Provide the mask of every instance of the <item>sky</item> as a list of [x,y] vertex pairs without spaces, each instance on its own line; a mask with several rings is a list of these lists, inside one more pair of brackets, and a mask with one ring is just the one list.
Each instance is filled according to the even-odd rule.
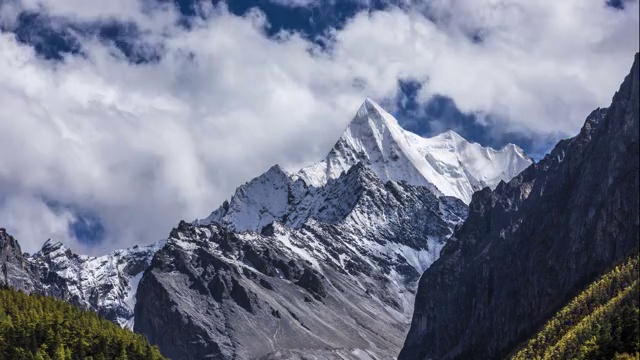
[[95,254],[165,238],[178,221],[203,218],[233,194],[235,188],[277,163],[292,171],[320,160],[336,141],[365,98],[369,96],[395,115],[404,128],[427,137],[452,128],[471,141],[498,148],[512,141],[538,160],[560,139],[576,135],[586,117],[594,108],[607,106],[630,67],[639,42],[638,1],[550,0],[237,0],[222,1],[114,0],[91,3],[84,0],[0,0],[0,224],[17,237],[25,251],[36,252],[48,237],[63,242],[79,253]]

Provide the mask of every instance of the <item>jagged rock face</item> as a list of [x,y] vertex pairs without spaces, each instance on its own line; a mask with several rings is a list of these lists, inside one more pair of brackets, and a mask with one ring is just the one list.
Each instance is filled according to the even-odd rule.
[[132,327],[160,346],[164,354],[174,359],[233,358],[295,359],[310,356],[326,359],[392,358],[397,354],[409,324],[418,276],[436,259],[452,229],[466,217],[470,193],[485,186],[495,187],[500,179],[509,179],[531,162],[518,147],[510,145],[498,151],[468,142],[452,131],[427,139],[402,130],[392,116],[368,99],[324,161],[292,174],[277,166],[237,189],[235,195],[207,218],[179,226],[165,243],[118,251],[99,257],[78,256],[59,243],[47,242],[39,253],[25,258],[12,244],[3,260],[11,284],[45,292],[97,312],[123,326]]
[[4,228],[0,228],[0,260],[2,273],[0,279],[0,283],[29,293],[41,290],[41,285],[36,278],[34,269],[31,263],[24,258],[17,240],[7,233]]
[[637,250],[639,238],[639,147],[638,142],[639,62],[637,54],[632,70],[614,97],[610,109],[598,109],[589,116],[579,135],[571,139],[561,141],[549,155],[507,183],[502,183],[493,191],[486,189],[473,195],[467,220],[448,242],[437,261],[425,272],[420,281],[411,328],[398,359],[501,358],[517,344],[526,339],[581,288],[600,274],[626,253]]
[[148,267],[155,252],[163,245],[164,241],[145,247],[136,246],[130,249],[118,250],[104,256],[96,257],[75,254],[60,242],[47,241],[38,253],[30,255],[22,253],[17,240],[8,234],[4,229],[0,229],[0,263],[2,270],[1,283],[28,293],[39,293],[56,297],[88,310],[92,310],[123,327],[133,328],[133,315],[137,286],[144,270]]
[[[214,222],[206,225],[183,223],[173,231],[165,247],[157,253],[139,285],[136,308],[135,330],[145,334],[169,357],[179,359],[238,359],[295,357],[296,352],[306,348],[328,358],[340,356],[352,359],[365,353],[377,358],[393,358],[399,349],[412,310],[411,303],[419,273],[433,262],[453,226],[466,216],[466,206],[459,199],[435,197],[427,188],[392,182],[382,183],[370,169],[358,164],[322,189],[315,189],[328,209],[312,211],[303,223],[293,228],[277,221],[265,226],[258,232],[234,232]],[[327,205],[334,199],[342,199],[342,209]]]
[[45,293],[72,303],[86,309],[92,310],[123,327],[133,328],[133,312],[135,304],[135,295],[138,283],[144,270],[148,267],[155,252],[163,245],[164,241],[148,246],[142,247],[138,246],[128,249],[115,251],[104,256],[96,257],[75,254],[60,242],[47,241],[39,252],[28,258],[29,263],[35,269],[36,281],[40,283]]

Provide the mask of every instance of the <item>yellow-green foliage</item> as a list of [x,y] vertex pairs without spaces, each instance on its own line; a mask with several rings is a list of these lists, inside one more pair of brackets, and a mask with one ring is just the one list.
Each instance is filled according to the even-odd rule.
[[516,360],[530,359],[639,359],[640,339],[638,266],[639,262],[637,253],[593,283],[552,318],[512,359]]
[[126,360],[157,360],[164,359],[156,347],[150,345],[143,336],[121,328],[92,312],[79,309],[69,304],[50,297],[27,294],[3,287],[0,291],[0,360],[6,360]]

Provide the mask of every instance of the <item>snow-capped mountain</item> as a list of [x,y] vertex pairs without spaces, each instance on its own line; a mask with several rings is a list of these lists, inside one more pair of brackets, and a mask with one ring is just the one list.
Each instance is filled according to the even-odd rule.
[[508,180],[532,162],[513,144],[498,151],[470,143],[452,131],[426,139],[401,129],[396,120],[371,100],[366,100],[326,158],[293,174],[276,165],[263,174],[239,187],[230,199],[204,219],[189,223],[181,222],[165,242],[116,252],[100,257],[78,256],[59,243],[47,242],[39,253],[18,259],[18,242],[7,240],[2,259],[10,259],[4,282],[31,291],[42,291],[96,311],[114,321],[146,335],[167,356],[176,359],[198,359],[301,358],[301,354],[312,353],[322,359],[393,358],[399,350],[411,318],[414,294],[420,274],[438,258],[440,251],[455,227],[467,217],[467,204],[474,190]]
[[165,239],[148,246],[136,246],[130,249],[118,250],[103,256],[96,257],[76,254],[60,242],[46,241],[41,250],[33,255],[23,254],[16,240],[0,228],[0,262],[2,262],[3,278],[1,282],[23,291],[42,293],[54,296],[84,308],[92,310],[122,326],[132,329],[137,288],[139,282],[145,269],[149,267],[154,254],[164,245]]
[[45,293],[61,298],[80,306],[92,310],[124,327],[133,328],[133,316],[137,286],[144,270],[148,267],[155,252],[161,248],[165,241],[160,241],[148,246],[137,246],[129,249],[117,250],[106,255],[97,257],[74,254],[71,250],[61,243],[48,240],[39,252],[27,258],[34,266],[43,284],[43,289]]
[[208,217],[195,223],[204,224],[212,222],[220,223],[236,231],[258,231],[264,226],[274,221],[282,222],[291,227],[297,227],[310,217],[325,216],[323,220],[331,222],[327,215],[316,213],[321,208],[339,211],[339,205],[326,207],[320,189],[360,162],[375,174],[383,183],[389,181],[404,181],[411,185],[424,186],[437,195],[453,196],[468,204],[474,192],[485,187],[495,188],[500,181],[507,181],[533,163],[518,146],[510,144],[499,151],[469,142],[453,131],[448,131],[432,138],[424,138],[402,129],[395,118],[368,98],[358,110],[356,115],[324,160],[291,174],[277,165],[239,188],[229,202],[225,203]]
[[297,350],[313,351],[323,358],[393,358],[405,331],[419,274],[434,262],[453,228],[466,217],[468,201],[473,191],[509,179],[532,162],[513,144],[499,151],[471,144],[455,133],[448,132],[432,138],[423,138],[401,129],[394,118],[371,100],[366,100],[325,160],[292,174],[277,165],[237,189],[232,198],[204,219],[175,228],[167,244],[157,255],[140,283],[134,329],[145,334],[172,358],[197,359],[209,356],[222,359],[241,358],[295,358]]
[[495,188],[500,181],[507,181],[529,166],[532,162],[518,146],[510,144],[499,150],[483,147],[476,143],[470,143],[452,130],[431,138],[424,138],[402,129],[395,118],[370,99],[367,99],[360,108],[355,117],[333,148],[324,160],[301,170],[297,176],[311,186],[322,186],[329,179],[335,178],[360,161],[373,170],[382,181],[405,181],[410,184],[426,186],[436,194],[456,197],[469,204],[472,193],[485,187]]
[[[235,231],[217,222],[182,224],[173,230],[166,246],[157,253],[149,270],[144,274],[138,289],[134,330],[146,334],[168,357],[182,359],[202,359],[208,356],[216,359],[293,358],[295,350],[312,349],[321,358],[352,359],[364,353],[371,358],[390,359],[397,353],[408,324],[419,273],[435,260],[454,226],[466,216],[467,207],[461,200],[451,197],[438,197],[425,187],[390,181],[383,183],[372,170],[360,163],[337,178],[329,180],[325,186],[316,188],[294,179],[287,185],[305,195],[282,205],[292,216],[273,221],[256,231]],[[279,183],[273,184],[267,180],[286,179],[278,168],[273,168],[251,183],[250,189],[260,188],[267,194],[290,193]],[[266,223],[267,215],[251,218]],[[235,208],[241,216],[243,207]]]

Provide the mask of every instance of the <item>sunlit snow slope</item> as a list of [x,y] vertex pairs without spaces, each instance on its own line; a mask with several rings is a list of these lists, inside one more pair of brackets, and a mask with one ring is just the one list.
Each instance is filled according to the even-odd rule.
[[411,185],[425,185],[436,194],[456,197],[469,204],[472,193],[485,187],[495,188],[500,181],[507,181],[529,166],[532,162],[518,146],[510,144],[499,150],[483,147],[476,143],[470,143],[452,130],[431,138],[424,138],[402,129],[395,118],[370,99],[367,99],[334,147],[323,161],[303,169],[297,175],[307,183],[314,186],[321,186],[329,179],[335,178],[355,164],[361,162],[374,171],[381,180],[406,181]]

